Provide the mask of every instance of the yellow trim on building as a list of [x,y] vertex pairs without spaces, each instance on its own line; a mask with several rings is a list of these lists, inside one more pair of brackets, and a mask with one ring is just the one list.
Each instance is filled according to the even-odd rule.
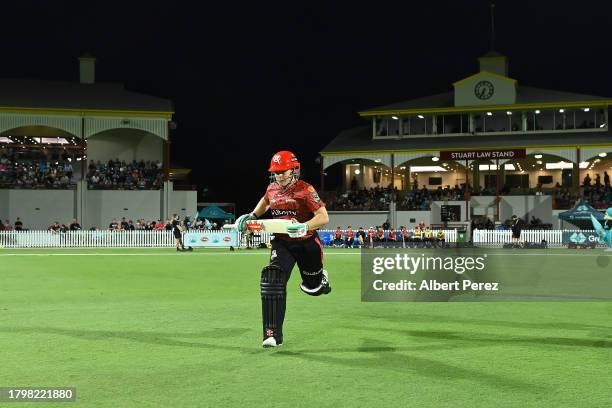
[[16,107],[0,107],[0,113],[7,113],[33,114],[50,115],[59,115],[82,116],[104,116],[127,117],[149,117],[171,119],[175,111],[164,112],[166,111],[139,111],[117,110],[85,109],[51,108],[38,108]]
[[507,59],[507,56],[501,55],[497,55],[493,56],[484,56],[477,58],[480,60],[485,59],[489,60],[496,59]]
[[608,148],[612,147],[612,143],[608,145],[576,145],[572,144],[558,145],[519,146],[505,146],[485,147],[487,146],[471,148],[452,148],[428,149],[408,149],[386,150],[369,150],[357,151],[335,152],[318,152],[323,156],[334,156],[349,155],[368,154],[372,155],[380,154],[403,153],[413,153],[417,152],[422,153],[428,153],[430,152],[435,153],[443,151],[462,151],[485,150],[516,149],[540,149],[544,150],[549,149],[557,149],[560,147],[580,148],[584,147],[595,148]]
[[362,117],[401,115],[431,114],[436,113],[463,113],[507,110],[511,111],[539,109],[583,107],[607,107],[612,104],[612,100],[605,100],[603,101],[588,101],[566,102],[533,103],[523,104],[489,105],[451,107],[431,108],[426,108],[418,109],[418,108],[359,112],[357,113]]
[[509,81],[516,85],[517,81],[517,80],[498,74],[488,71],[480,71],[480,72],[465,78],[453,83],[454,84],[451,85],[456,86],[474,78],[480,76],[490,76],[497,79]]

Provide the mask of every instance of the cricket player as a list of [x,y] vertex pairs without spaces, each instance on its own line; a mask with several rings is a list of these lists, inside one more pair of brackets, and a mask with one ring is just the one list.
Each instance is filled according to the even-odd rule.
[[236,221],[237,228],[242,232],[247,231],[246,222],[259,218],[270,209],[273,218],[294,220],[294,224],[288,225],[286,234],[274,234],[269,265],[263,268],[261,275],[261,291],[263,330],[263,347],[277,347],[283,343],[283,325],[285,314],[287,293],[286,289],[293,267],[297,263],[301,277],[300,289],[309,296],[317,296],[330,293],[331,289],[327,273],[323,268],[323,255],[322,246],[316,230],[329,222],[328,214],[324,205],[314,188],[309,184],[299,179],[300,171],[300,163],[294,154],[288,151],[280,151],[272,157],[269,168],[271,182],[264,195],[251,213],[240,216]]

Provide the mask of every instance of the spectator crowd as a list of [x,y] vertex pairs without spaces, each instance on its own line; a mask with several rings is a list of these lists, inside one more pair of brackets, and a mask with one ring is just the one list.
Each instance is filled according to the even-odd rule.
[[128,189],[132,190],[141,189],[160,189],[163,184],[163,167],[161,161],[133,161],[130,163],[116,159],[103,163],[99,161],[89,163],[87,176],[88,186],[91,189]]
[[73,167],[70,160],[62,160],[52,161],[50,160],[16,159],[15,155],[6,155],[0,155],[0,186],[4,186],[14,188],[26,188],[30,189],[41,188],[69,188],[73,183]]

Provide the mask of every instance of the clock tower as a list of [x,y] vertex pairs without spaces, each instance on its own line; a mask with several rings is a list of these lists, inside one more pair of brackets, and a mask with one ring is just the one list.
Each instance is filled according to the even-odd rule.
[[455,106],[507,105],[516,103],[516,91],[517,81],[508,76],[508,61],[506,56],[491,52],[484,56],[479,58],[480,72],[469,77],[463,79],[454,83],[454,96]]

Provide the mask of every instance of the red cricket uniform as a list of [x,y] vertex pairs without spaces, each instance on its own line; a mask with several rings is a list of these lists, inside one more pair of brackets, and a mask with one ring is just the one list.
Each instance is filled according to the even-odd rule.
[[[308,221],[314,216],[314,212],[324,205],[314,188],[308,183],[302,180],[298,180],[286,189],[283,189],[278,183],[273,183],[269,185],[264,196],[266,203],[269,204],[272,217],[278,219],[290,219],[294,218],[301,223]],[[289,238],[287,234],[275,234],[275,237],[286,240],[304,240],[313,236],[315,230],[309,230],[305,236],[300,238]]]

